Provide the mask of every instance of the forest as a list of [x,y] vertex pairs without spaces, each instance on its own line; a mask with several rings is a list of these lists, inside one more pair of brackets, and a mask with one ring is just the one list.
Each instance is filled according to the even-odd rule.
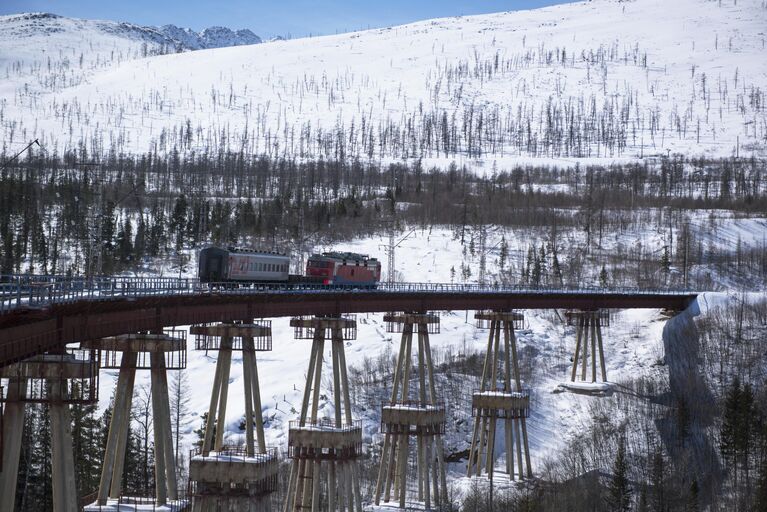
[[0,269],[4,274],[17,273],[109,275],[120,272],[167,271],[170,265],[180,274],[201,246],[212,244],[276,250],[302,256],[314,249],[387,232],[448,226],[466,252],[466,260],[455,276],[466,281],[492,258],[494,281],[554,286],[586,282],[595,285],[654,287],[669,286],[713,289],[728,284],[758,290],[767,276],[767,240],[764,235],[742,237],[730,226],[753,221],[757,234],[767,211],[766,164],[761,159],[689,159],[679,156],[606,167],[575,165],[571,167],[531,166],[473,172],[452,162],[446,169],[424,168],[419,164],[287,160],[230,153],[190,156],[145,154],[137,158],[113,155],[102,161],[77,151],[60,156],[31,152],[19,165],[6,167],[0,176],[0,197],[6,213],[0,221]]

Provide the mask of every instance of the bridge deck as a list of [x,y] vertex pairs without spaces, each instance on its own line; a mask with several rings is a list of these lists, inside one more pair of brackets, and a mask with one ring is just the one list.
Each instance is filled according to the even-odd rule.
[[94,280],[74,278],[38,278],[19,276],[13,281],[0,284],[0,366],[75,342],[142,331],[159,331],[162,327],[261,318],[306,315],[400,311],[537,309],[654,308],[683,310],[698,296],[693,291],[578,288],[535,288],[516,286],[488,286],[432,283],[408,283],[380,284],[376,290],[328,286],[289,286],[250,287],[230,289],[202,284],[193,279],[151,278],[101,278]]

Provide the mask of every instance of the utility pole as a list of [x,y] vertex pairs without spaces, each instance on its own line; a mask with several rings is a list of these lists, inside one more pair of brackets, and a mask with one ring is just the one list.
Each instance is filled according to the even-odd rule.
[[395,235],[396,223],[392,214],[392,220],[389,227],[387,255],[388,255],[387,272],[387,281],[390,285],[395,282],[395,244]]
[[485,285],[486,269],[486,254],[487,250],[486,245],[486,236],[487,234],[485,225],[481,223],[479,231],[479,250],[480,254],[478,283],[481,287]]
[[396,282],[395,256],[396,248],[403,242],[415,233],[415,229],[410,230],[408,233],[398,240],[396,240],[396,224],[392,223],[388,231],[388,243],[384,246],[378,246],[383,248],[387,255],[388,260],[387,267],[387,278],[386,282],[390,284]]

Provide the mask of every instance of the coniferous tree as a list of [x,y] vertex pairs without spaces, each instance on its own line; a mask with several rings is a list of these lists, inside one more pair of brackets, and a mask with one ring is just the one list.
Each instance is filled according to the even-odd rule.
[[629,467],[626,458],[626,445],[625,434],[622,434],[619,439],[618,449],[613,467],[612,477],[609,485],[608,502],[610,510],[618,512],[625,512],[630,511],[632,491],[629,484],[628,477],[628,471]]
[[[201,425],[199,429],[194,430],[194,432],[197,436],[197,445],[201,447],[204,440],[208,414],[207,412],[200,415],[201,421]],[[213,431],[210,438],[215,438],[216,432],[217,420],[214,420],[213,425]]]
[[650,508],[648,497],[648,493],[646,485],[643,485],[640,491],[639,502],[637,508],[637,512],[649,512]]
[[539,264],[540,284],[544,284],[546,282],[548,275],[548,270],[546,260],[547,256],[544,244],[541,244],[539,251]]
[[663,455],[659,446],[652,457],[651,472],[650,476],[651,480],[652,496],[650,502],[652,512],[666,512],[667,508],[666,487],[666,474]]
[[752,436],[754,420],[756,417],[756,412],[754,409],[754,396],[753,389],[750,383],[746,383],[742,388],[737,405],[736,420],[737,430],[735,436],[735,443],[748,485],[750,477],[750,455],[753,448],[753,436]]
[[697,479],[693,479],[688,492],[685,507],[685,512],[698,512],[700,508],[699,507],[699,489]]
[[140,263],[146,253],[146,237],[147,239],[146,223],[142,214],[139,214],[137,222],[136,233],[133,245],[133,260]]
[[152,256],[158,256],[165,248],[166,237],[165,228],[165,217],[164,210],[159,205],[155,205],[152,212],[152,224],[148,234],[147,245],[148,253]]
[[724,459],[733,467],[736,480],[737,482],[737,466],[738,442],[737,438],[738,426],[738,405],[741,399],[741,387],[739,378],[736,377],[732,383],[725,399],[724,409],[722,423],[720,430],[720,451]]
[[767,458],[765,458],[760,465],[759,478],[754,501],[754,508],[755,512],[767,512]]
[[670,266],[671,264],[670,259],[669,250],[668,246],[664,246],[662,250],[661,267],[664,273],[667,277],[670,272]]
[[179,467],[181,454],[180,450],[181,426],[185,418],[189,413],[189,404],[190,396],[188,386],[188,378],[184,369],[174,372],[170,388],[171,416],[174,444],[174,452],[176,457],[177,465]]
[[112,262],[114,254],[114,247],[116,227],[115,212],[115,205],[113,201],[109,200],[104,203],[100,216],[100,230],[98,242],[101,252],[101,269],[102,273],[110,273],[112,268]]
[[[99,482],[101,466],[103,460],[101,446],[101,425],[96,416],[97,404],[74,404],[70,409],[72,424],[73,456],[74,456],[78,496],[88,495],[97,490]],[[83,392],[88,393],[87,387]]]
[[607,271],[604,265],[603,264],[600,272],[599,277],[600,286],[603,288],[607,288],[609,283],[608,282],[608,276]]
[[119,229],[116,242],[116,253],[117,257],[121,263],[126,264],[132,259],[134,251],[133,242],[133,228],[130,219],[126,218]]
[[170,229],[174,236],[175,249],[179,250],[183,248],[185,236],[187,229],[187,215],[188,203],[184,194],[181,194],[176,200],[173,211],[171,216]]

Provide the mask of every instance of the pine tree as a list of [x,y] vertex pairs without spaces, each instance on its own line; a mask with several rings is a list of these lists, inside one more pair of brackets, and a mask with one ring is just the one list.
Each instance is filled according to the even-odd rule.
[[[202,447],[205,437],[205,433],[207,422],[208,413],[206,412],[200,416],[201,420],[201,427],[193,432],[197,435],[198,440],[196,444],[200,447]],[[214,419],[213,426],[213,431],[210,438],[215,438],[216,432],[216,425],[217,421]]]
[[161,250],[165,249],[166,236],[165,229],[165,214],[163,209],[158,204],[153,208],[152,215],[152,222],[147,241],[147,250],[151,256],[158,256]]
[[604,265],[603,264],[600,272],[599,277],[600,286],[603,288],[607,288],[609,283],[608,282],[608,274]]
[[750,485],[750,456],[753,446],[753,433],[756,414],[754,407],[754,396],[753,389],[750,383],[746,383],[743,387],[737,405],[737,428],[735,436],[735,446],[745,473],[745,477],[748,485]]
[[689,489],[685,506],[685,512],[699,512],[699,489],[697,479],[693,479]]
[[124,463],[122,489],[122,495],[138,495],[143,494],[146,488],[145,483],[148,483],[150,469],[147,467],[149,463],[149,457],[145,461],[142,454],[143,448],[140,434],[135,428],[129,428]]
[[765,458],[760,465],[759,479],[755,497],[754,510],[756,512],[767,512],[767,458]]
[[506,241],[505,236],[502,236],[500,247],[499,262],[499,266],[502,271],[505,269],[506,262],[508,257],[508,245]]
[[540,284],[544,284],[546,282],[548,275],[548,270],[546,261],[547,255],[544,244],[541,244],[539,251],[539,264]]
[[170,229],[175,236],[175,248],[177,251],[183,248],[184,242],[184,238],[187,227],[187,214],[188,204],[185,195],[181,194],[177,199],[171,216]]
[[100,228],[99,237],[97,241],[100,248],[101,256],[101,265],[100,272],[106,274],[110,274],[113,269],[113,263],[115,247],[115,235],[116,229],[115,210],[115,206],[114,202],[110,200],[105,203],[100,214]]
[[632,493],[628,479],[628,463],[626,459],[625,434],[622,434],[619,440],[618,449],[613,467],[613,474],[609,485],[608,504],[611,510],[618,512],[626,512],[630,510],[631,506],[631,497]]
[[170,397],[171,405],[171,418],[173,433],[175,455],[177,467],[180,466],[180,447],[181,425],[185,418],[189,413],[188,403],[190,398],[187,373],[183,370],[175,371],[171,381]]
[[535,259],[535,251],[533,246],[529,246],[527,256],[526,264],[523,268],[522,273],[523,283],[529,283],[531,279],[531,271],[533,270]]
[[133,243],[133,228],[130,219],[126,218],[120,227],[117,235],[116,254],[121,263],[128,263],[132,258],[134,250]]
[[152,427],[153,429],[152,412],[151,389],[148,385],[142,385],[135,390],[133,401],[132,420],[137,426],[136,434],[138,447],[139,463],[141,474],[141,483],[138,490],[144,493],[148,492],[152,479],[153,465]]
[[662,252],[661,263],[661,267],[664,273],[667,277],[670,272],[670,265],[671,265],[668,246],[664,246]]
[[659,446],[652,458],[651,475],[650,475],[652,491],[651,504],[650,502],[652,512],[665,512],[667,509],[665,487],[666,489],[666,478],[663,454]]
[[552,273],[555,280],[555,284],[560,285],[558,286],[563,286],[563,280],[561,268],[558,258],[557,251],[552,249]]
[[134,253],[133,258],[135,262],[141,262],[146,252],[146,240],[147,236],[146,229],[146,224],[143,215],[139,214],[135,237],[133,245],[133,249]]
[[541,284],[542,269],[541,262],[537,254],[533,250],[533,264],[532,269],[530,275],[530,282],[533,286],[537,286]]
[[736,460],[738,448],[737,434],[738,430],[738,405],[741,399],[741,387],[739,378],[736,377],[732,383],[725,399],[724,410],[722,422],[720,429],[720,451],[724,459],[736,467],[734,468],[737,479],[737,467]]
[[[101,426],[96,417],[97,404],[74,404],[70,409],[72,424],[73,452],[75,464],[77,487],[79,496],[87,495],[97,490],[99,482],[101,464],[103,460],[101,446]],[[88,394],[87,384],[82,393]]]
[[649,512],[650,508],[649,507],[648,493],[646,485],[643,485],[640,492],[639,502],[637,508],[637,512]]

